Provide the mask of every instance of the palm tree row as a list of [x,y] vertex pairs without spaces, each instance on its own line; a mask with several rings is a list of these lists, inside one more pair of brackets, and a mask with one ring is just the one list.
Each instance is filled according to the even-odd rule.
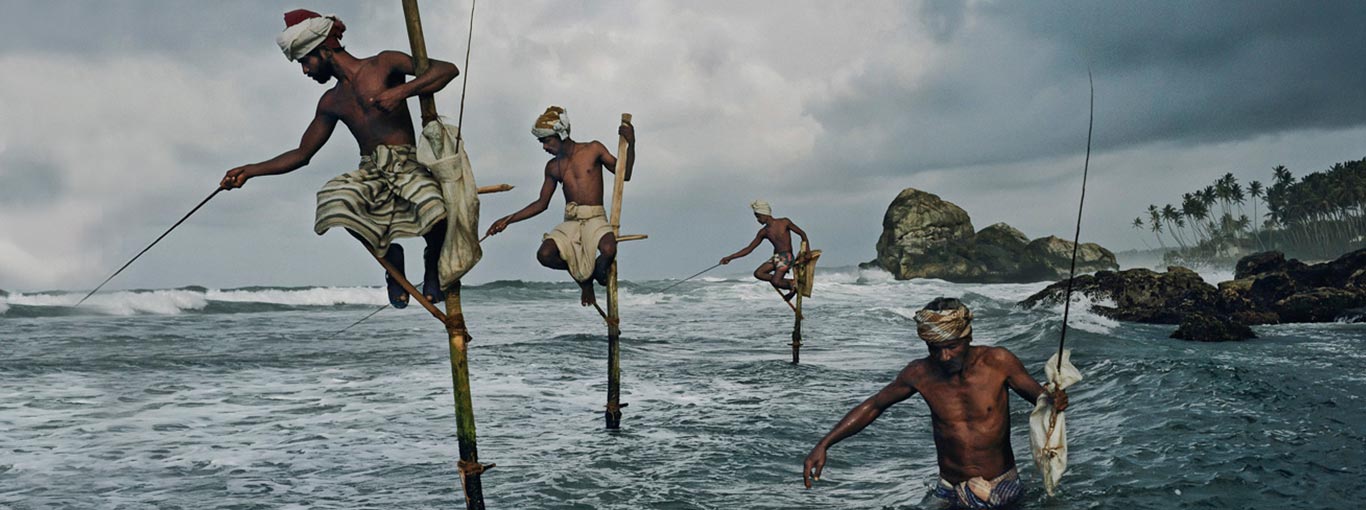
[[[1131,225],[1136,230],[1150,231],[1164,251],[1168,248],[1164,233],[1178,248],[1167,253],[1168,258],[1196,261],[1210,261],[1239,256],[1245,252],[1277,249],[1302,257],[1330,257],[1366,244],[1366,159],[1335,164],[1328,171],[1311,173],[1297,182],[1291,172],[1283,166],[1273,168],[1273,184],[1268,187],[1257,181],[1251,181],[1245,188],[1231,173],[1227,173],[1209,185],[1182,195],[1180,205],[1148,206],[1145,216],[1136,217]],[[1253,221],[1262,211],[1266,211],[1264,222]],[[1248,216],[1245,206],[1251,198],[1252,217]]]

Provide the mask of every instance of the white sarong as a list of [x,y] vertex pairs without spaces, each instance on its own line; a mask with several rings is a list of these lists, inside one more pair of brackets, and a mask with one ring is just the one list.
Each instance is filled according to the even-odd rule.
[[543,236],[543,239],[550,239],[554,241],[562,258],[568,265],[568,271],[576,282],[587,282],[592,276],[594,272],[599,240],[613,231],[607,220],[604,207],[600,205],[592,206],[584,206],[571,202],[566,205],[564,217],[565,221]]

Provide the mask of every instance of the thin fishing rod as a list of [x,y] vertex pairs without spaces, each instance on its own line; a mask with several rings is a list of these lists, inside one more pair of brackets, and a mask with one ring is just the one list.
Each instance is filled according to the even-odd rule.
[[457,122],[457,133],[456,137],[457,145],[456,149],[457,155],[460,151],[463,139],[463,117],[468,79],[468,70],[472,45],[472,37],[476,0],[471,0],[470,22],[467,37],[467,50],[465,58],[465,66],[462,71],[463,75],[461,97]]
[[1085,195],[1087,177],[1089,172],[1089,159],[1091,148],[1094,114],[1094,85],[1092,71],[1088,67],[1088,81],[1090,85],[1090,112],[1088,122],[1088,130],[1087,143],[1080,202],[1079,200],[1078,214],[1074,236],[1074,244],[1064,307],[1064,314],[1059,344],[1057,370],[1061,373],[1062,367],[1063,349],[1067,331],[1067,322],[1070,310],[1070,297],[1073,291],[1077,255],[1079,246],[1079,238]]
[[654,292],[662,292],[670,289],[690,280],[722,265],[719,263],[712,266],[684,279],[674,283],[657,291],[651,291]]
[[329,339],[336,337],[365,321],[389,307],[390,305],[386,304],[373,311],[364,317],[343,329],[338,331],[329,337]]
[[74,307],[78,307],[110,281],[128,267],[141,256],[149,250],[165,237],[173,230],[180,225],[203,206],[211,199],[225,188],[219,187],[212,193],[187,213],[178,221],[158,237],[150,244],[97,286],[80,300]]

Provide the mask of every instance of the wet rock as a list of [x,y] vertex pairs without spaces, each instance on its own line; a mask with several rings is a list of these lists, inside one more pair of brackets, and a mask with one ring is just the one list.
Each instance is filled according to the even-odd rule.
[[[1031,241],[1020,231],[1004,223],[998,223],[974,233],[969,215],[960,207],[933,194],[907,187],[898,195],[884,215],[882,233],[877,243],[877,265],[891,272],[897,279],[936,278],[958,282],[988,283],[1029,282],[1058,279],[1069,274],[1073,246],[1071,242],[1057,237],[1047,237]],[[1119,269],[1113,253],[1093,243],[1084,243],[1078,249],[1078,273]]]
[[[1073,292],[1089,296],[1093,302],[1092,311],[1106,317],[1124,321],[1161,324],[1177,324],[1191,311],[1203,310],[1212,311],[1217,299],[1218,290],[1189,269],[1173,266],[1163,273],[1141,268],[1118,271],[1100,271],[1092,275],[1085,275],[1075,278]],[[1020,305],[1027,308],[1061,303],[1066,293],[1067,281],[1063,280],[1048,287],[1022,301]]]
[[1283,272],[1288,268],[1283,254],[1277,250],[1250,255],[1239,260],[1235,267],[1235,280],[1248,279],[1260,274],[1269,273]]
[[1350,310],[1366,305],[1366,294],[1346,289],[1321,288],[1306,292],[1294,294],[1275,303],[1273,309],[1282,322],[1333,322]]
[[932,194],[908,187],[900,193],[886,211],[883,221],[883,231],[876,245],[879,265],[893,274],[898,279],[925,278],[939,278],[955,280],[976,276],[985,271],[969,258],[974,232],[969,216],[963,209]]
[[[1070,274],[1074,243],[1055,236],[1049,236],[1029,242],[1024,251],[1025,260],[1023,270],[1026,281],[1050,280],[1065,277]],[[1078,274],[1107,270],[1118,270],[1118,264],[1113,253],[1094,243],[1082,243],[1076,250],[1076,270]]]
[[1171,338],[1205,342],[1237,341],[1256,338],[1255,333],[1247,325],[1236,322],[1218,314],[1198,313],[1188,314],[1181,322],[1176,331],[1172,333]]

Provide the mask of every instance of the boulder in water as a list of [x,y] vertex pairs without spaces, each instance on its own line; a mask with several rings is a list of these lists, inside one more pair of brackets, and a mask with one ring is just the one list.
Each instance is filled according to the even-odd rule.
[[1171,338],[1204,342],[1237,341],[1256,338],[1255,333],[1247,325],[1236,322],[1223,315],[1198,312],[1187,315],[1181,322],[1176,331],[1172,333]]
[[[1218,291],[1215,287],[1207,283],[1195,272],[1179,266],[1171,266],[1165,274],[1142,268],[1119,271],[1100,271],[1092,275],[1082,275],[1074,279],[1073,292],[1085,295],[1099,303],[1092,306],[1094,313],[1113,319],[1133,322],[1163,324],[1179,324],[1189,311],[1211,309]],[[1049,286],[1021,302],[1021,306],[1030,308],[1043,304],[1057,304],[1062,302],[1067,290],[1067,281],[1063,280]]]
[[[1056,279],[1069,273],[1073,243],[1053,236],[1031,241],[1020,231],[1004,223],[997,223],[974,233],[970,217],[962,208],[933,194],[909,187],[900,193],[888,208],[883,218],[883,231],[876,245],[877,253],[876,264],[892,273],[898,279],[937,278],[958,282],[985,283],[1020,283]],[[1113,253],[1093,243],[1084,243],[1078,250],[1078,273],[1119,269]]]

